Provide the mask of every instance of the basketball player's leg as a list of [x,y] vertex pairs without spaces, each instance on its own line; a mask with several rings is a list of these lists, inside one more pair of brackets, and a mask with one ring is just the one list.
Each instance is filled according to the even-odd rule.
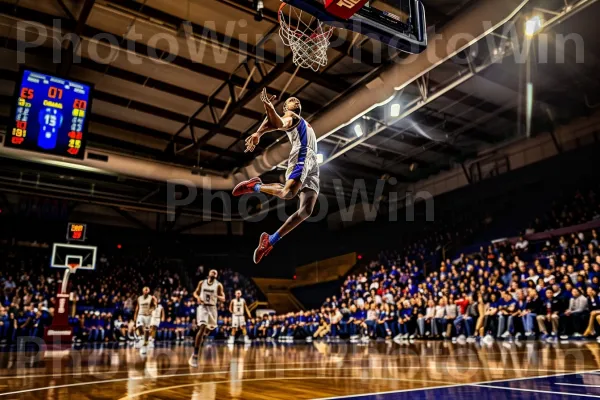
[[300,201],[298,210],[287,219],[278,231],[280,238],[282,238],[311,216],[318,199],[318,194],[312,190],[308,189],[302,191],[299,196]]
[[288,179],[284,185],[279,183],[259,185],[258,190],[262,193],[268,194],[285,200],[289,200],[294,198],[299,192],[302,186],[302,182],[298,179]]
[[189,361],[189,365],[196,367],[198,366],[198,357],[199,353],[211,331],[214,330],[217,325],[217,307],[204,307],[200,306],[199,309],[198,321],[199,329],[194,342],[194,351]]
[[157,333],[158,327],[158,325],[155,325],[153,322],[150,328],[150,339],[151,337],[155,342]]
[[284,237],[309,217],[312,213],[318,199],[318,193],[311,189],[303,189],[300,193],[299,197],[300,201],[298,210],[287,219],[278,231],[271,235],[264,233],[260,236],[259,245],[254,254],[254,262],[257,263],[272,250],[272,247]]
[[233,344],[235,341],[236,336],[239,325],[238,321],[238,317],[234,315],[232,318],[232,325],[231,334],[228,340],[230,344]]

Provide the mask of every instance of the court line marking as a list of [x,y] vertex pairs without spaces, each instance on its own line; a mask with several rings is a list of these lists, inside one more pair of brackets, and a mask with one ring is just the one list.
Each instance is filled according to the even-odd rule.
[[517,391],[546,394],[561,395],[582,397],[595,398],[600,398],[600,395],[581,394],[577,393],[561,392],[556,392],[541,390],[528,389],[524,388],[506,387],[489,385],[479,384],[474,384],[472,385],[468,385],[466,386],[494,389]]
[[[124,400],[168,390],[173,390],[188,387],[201,386],[209,384],[216,384],[239,383],[263,381],[297,380],[311,380],[332,379],[332,377],[317,377],[305,376],[303,377],[273,378],[255,378],[249,379],[231,380],[207,382],[200,382],[178,385],[148,390],[134,394],[130,394],[120,398],[119,400]],[[439,381],[432,381],[408,379],[384,378],[363,378],[369,380],[387,380],[413,382],[421,382],[425,383],[430,382],[441,382]],[[446,387],[445,385],[440,387]]]
[[600,371],[600,370],[591,370],[587,371],[576,371],[565,373],[552,374],[543,376],[524,377],[501,380],[484,381],[472,384],[458,384],[442,386],[438,386],[415,389],[398,390],[394,391],[376,392],[361,394],[357,394],[324,398],[314,398],[310,400],[332,400],[347,399],[368,396],[409,392],[418,391],[426,391],[447,388],[470,386],[474,386],[495,383],[500,383],[511,382],[534,379],[542,379],[546,378],[580,374],[596,373]]
[[[102,375],[130,373],[133,372],[131,370],[119,371],[88,371],[74,372],[62,374],[12,375],[0,375],[0,380],[11,379],[23,379],[49,377],[57,378],[74,376],[77,377],[91,375]],[[330,362],[335,363],[335,361],[325,359],[321,361],[291,362],[286,362],[268,363],[262,364],[267,366],[272,365],[295,365],[318,364],[322,364],[326,362]],[[457,354],[435,355],[430,355],[420,356],[417,354],[397,354],[397,356],[405,357],[432,358],[448,358],[455,357]],[[364,356],[359,358],[352,358],[343,361],[346,362],[351,362],[364,361],[367,359]],[[499,355],[506,354],[506,352],[493,352],[489,353],[485,353],[485,355]],[[174,369],[184,368],[188,367],[186,359],[185,363],[180,364]],[[158,369],[152,369],[152,371],[168,371],[174,368],[160,368]],[[515,352],[510,354],[528,354],[528,351],[523,351],[521,352]],[[244,363],[259,365],[259,362],[248,362],[244,361]],[[224,368],[231,364],[229,362],[225,365],[220,366],[217,368]],[[145,372],[146,368],[139,370],[135,370],[133,371]],[[231,360],[238,359],[236,358],[231,358]],[[216,368],[212,370],[216,372]]]
[[[48,374],[26,375],[0,375],[0,380],[9,379],[23,379],[49,377],[57,378],[74,376],[79,377],[90,375],[101,375],[131,373],[133,370],[117,371],[88,371],[74,372],[62,374]],[[334,363],[338,361],[328,360],[320,361],[294,362],[284,362],[270,363],[262,364],[267,366],[284,365],[294,365],[321,364],[329,362]],[[414,354],[398,354],[398,356],[415,356],[421,358],[448,358],[455,357],[457,354],[437,355],[431,355],[421,356]],[[168,371],[173,369],[188,368],[187,361],[172,368],[168,368],[150,369],[153,371]],[[364,357],[352,358],[343,362],[351,362],[349,363],[368,360]],[[507,354],[504,352],[493,352],[484,354],[488,355],[498,355]],[[248,362],[241,360],[245,363],[258,366],[259,362]],[[513,371],[528,371],[531,369],[510,369]],[[513,354],[528,354],[527,351],[511,353]],[[225,368],[231,364],[230,362],[217,368]],[[143,372],[147,371],[146,367],[145,369],[133,371]],[[402,368],[416,368],[413,366],[408,366]],[[213,368],[212,372],[221,372]],[[231,358],[232,361],[239,358]],[[504,370],[504,367],[499,370]]]
[[[132,381],[149,379],[153,379],[152,377],[134,377],[122,378],[107,380],[93,382],[93,381],[73,383],[67,384],[50,386],[27,389],[23,389],[18,391],[2,393],[0,393],[0,397],[18,394],[54,389],[72,387],[91,385],[98,384],[113,383],[127,381]],[[198,373],[194,375],[219,375],[228,373],[229,371],[225,372],[214,372]],[[174,377],[172,376],[163,376],[166,377]]]
[[[572,386],[583,387],[587,387],[600,388],[600,385],[581,384],[565,383],[554,383],[555,385],[564,386]],[[595,373],[594,375],[596,375]]]
[[[228,370],[226,371],[218,371],[163,375],[154,377],[150,376],[119,378],[97,381],[90,381],[26,389],[22,389],[14,392],[0,393],[0,397],[15,394],[27,393],[52,389],[57,388],[61,388],[114,383],[132,380],[140,380],[151,379],[156,380],[160,379],[184,377],[225,374],[232,372]],[[270,372],[295,372],[324,370],[329,371],[352,370],[362,370],[367,367],[362,366],[358,367],[330,369],[332,367],[310,368],[269,369],[241,370],[237,372],[243,373]],[[485,367],[452,367],[457,370],[473,370],[496,371],[514,371],[518,372],[531,371],[530,369],[491,368]],[[429,369],[424,366],[407,366],[401,368],[408,369]],[[384,370],[389,369],[389,366],[378,367],[372,366],[368,369],[372,369]],[[357,378],[350,376],[342,376],[338,377],[334,376],[327,376],[328,379],[335,378]],[[561,373],[555,376],[565,375],[576,372],[566,371],[560,371]],[[466,384],[457,384],[457,386],[462,386]],[[399,380],[403,378],[392,378]],[[557,369],[553,372],[560,372]],[[429,382],[436,382],[433,379]],[[234,382],[232,380],[227,382]]]

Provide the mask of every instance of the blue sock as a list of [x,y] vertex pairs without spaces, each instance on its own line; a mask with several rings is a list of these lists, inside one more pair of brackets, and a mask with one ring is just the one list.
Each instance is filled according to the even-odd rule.
[[255,184],[253,188],[254,192],[260,192],[260,189],[262,185],[260,184]]
[[278,231],[271,235],[269,237],[269,242],[271,245],[275,245],[281,238],[279,233]]

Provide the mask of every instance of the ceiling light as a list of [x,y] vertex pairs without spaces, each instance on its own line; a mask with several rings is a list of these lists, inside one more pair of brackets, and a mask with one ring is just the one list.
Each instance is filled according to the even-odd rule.
[[317,160],[318,164],[322,164],[324,160],[324,155],[322,153],[318,153],[317,156]]
[[391,116],[394,117],[399,117],[401,109],[401,105],[399,103],[395,103],[391,105]]
[[357,137],[359,137],[363,136],[363,132],[362,128],[360,124],[356,124],[354,127],[354,131]]
[[532,36],[541,29],[543,22],[543,21],[542,17],[538,16],[534,16],[532,17],[526,21],[525,26],[525,34],[530,37]]

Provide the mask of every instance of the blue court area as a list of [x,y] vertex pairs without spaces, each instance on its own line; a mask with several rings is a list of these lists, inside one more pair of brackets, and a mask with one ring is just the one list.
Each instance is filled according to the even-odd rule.
[[425,389],[351,397],[343,397],[339,399],[366,400],[433,400],[442,399],[447,400],[451,399],[462,400],[497,400],[501,399],[520,400],[555,400],[600,398],[600,372],[588,372],[590,373],[570,374],[557,376],[504,381],[469,385],[460,385],[437,389]]

